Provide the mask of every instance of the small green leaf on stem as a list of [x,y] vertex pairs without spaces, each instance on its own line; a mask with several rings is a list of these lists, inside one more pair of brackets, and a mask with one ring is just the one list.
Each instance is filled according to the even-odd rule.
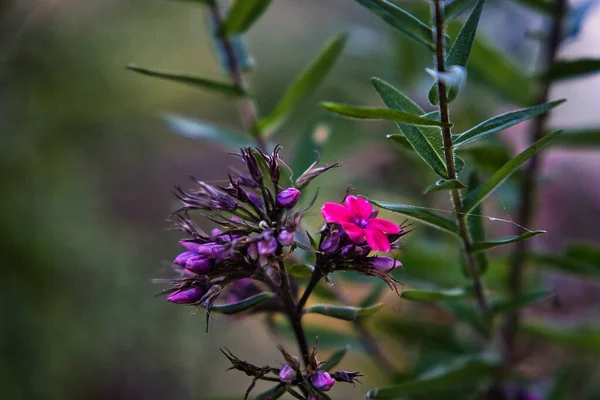
[[244,33],[253,25],[264,12],[270,4],[272,0],[244,0],[242,1],[235,1],[224,20],[219,33],[222,35],[227,37]]
[[597,258],[594,262],[566,255],[557,254],[535,253],[528,253],[528,261],[566,273],[577,275],[595,277],[600,277],[600,265]]
[[162,118],[169,129],[178,134],[185,137],[198,140],[205,140],[217,143],[229,149],[234,149],[249,146],[252,144],[249,140],[245,139],[239,135],[233,134],[226,130],[219,127],[195,120],[180,116],[167,114]]
[[563,327],[553,326],[547,323],[530,321],[522,323],[519,331],[525,335],[560,346],[580,351],[587,354],[600,354],[600,328],[591,326]]
[[520,309],[537,303],[552,296],[553,291],[549,290],[540,290],[532,292],[523,294],[516,298],[509,298],[497,300],[492,302],[490,306],[491,312],[494,314],[500,314],[511,310]]
[[127,69],[144,75],[150,76],[185,84],[196,87],[213,91],[231,96],[238,96],[242,97],[247,95],[246,91],[242,88],[232,84],[194,76],[186,74],[159,70],[149,69],[128,64]]
[[460,288],[456,288],[436,290],[428,290],[406,289],[401,293],[401,297],[408,300],[425,302],[455,300],[473,297],[473,290],[469,287],[462,287]]
[[423,193],[426,194],[431,192],[438,191],[457,189],[461,189],[465,188],[465,185],[456,179],[441,179],[426,188]]
[[408,140],[404,135],[400,134],[391,134],[386,136],[386,138],[397,144],[405,150],[414,151],[414,149]]
[[319,367],[320,370],[329,371],[338,365],[346,354],[349,348],[348,346],[334,352],[328,360],[323,364]]
[[600,71],[600,59],[579,59],[575,60],[563,60],[555,61],[552,65],[544,78],[550,81],[554,81],[577,78],[587,75],[596,73]]
[[328,103],[321,103],[322,107],[330,111],[344,116],[361,119],[379,119],[388,120],[404,124],[428,126],[451,126],[451,124],[444,123],[405,112],[384,108],[365,107],[345,105],[343,104],[327,102]]
[[378,280],[373,286],[373,287],[367,296],[359,303],[359,307],[363,308],[371,306],[378,302],[384,290],[388,288],[387,284],[383,280]]
[[476,0],[453,0],[444,5],[444,22],[447,24],[464,12],[472,6],[472,4],[476,2]]
[[591,128],[587,129],[572,130],[565,129],[565,132],[558,138],[552,142],[550,146],[557,147],[583,149],[595,149],[600,147],[600,128]]
[[387,210],[399,213],[417,221],[433,227],[453,234],[459,236],[458,228],[455,221],[442,217],[434,213],[429,209],[423,207],[394,203],[370,200],[374,204],[379,207]]
[[306,264],[294,264],[292,265],[287,267],[287,272],[295,276],[302,277],[309,277],[311,276],[313,271],[314,271],[314,267],[312,265]]
[[489,119],[483,122],[461,134],[453,140],[453,145],[457,148],[473,141],[481,138],[492,133],[500,131],[524,121],[535,117],[546,112],[567,100],[563,99],[554,101],[537,105],[500,115]]
[[306,69],[301,73],[287,90],[273,111],[268,115],[260,119],[258,123],[259,131],[268,136],[275,132],[285,121],[296,107],[298,103],[315,90],[331,70],[341,54],[347,41],[347,34],[343,33],[337,35],[327,43],[323,49]]
[[239,302],[226,304],[222,305],[212,305],[211,312],[226,314],[235,314],[247,311],[268,300],[276,296],[272,293],[264,292],[248,298]]
[[408,12],[385,0],[354,0],[358,3],[372,12],[394,28],[416,41],[428,47],[429,49],[434,50],[433,29]]
[[544,136],[528,148],[512,159],[499,169],[496,173],[491,176],[487,182],[481,185],[467,196],[464,201],[464,212],[469,213],[481,202],[497,188],[524,163],[562,132],[559,129]]
[[370,316],[383,307],[383,303],[378,303],[372,306],[364,308],[346,306],[326,305],[320,304],[311,306],[306,309],[306,313],[315,313],[347,321],[353,321],[360,317]]
[[529,231],[517,236],[509,236],[489,241],[479,242],[475,242],[472,247],[472,249],[474,252],[486,250],[499,246],[514,243],[525,240],[538,235],[548,233],[544,230],[537,230],[535,231]]

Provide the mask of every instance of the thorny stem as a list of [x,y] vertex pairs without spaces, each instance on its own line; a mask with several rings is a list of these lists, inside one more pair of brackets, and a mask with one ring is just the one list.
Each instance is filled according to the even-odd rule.
[[[479,308],[488,326],[490,316],[489,309],[479,274],[479,266],[472,252],[472,248],[473,244],[467,226],[466,215],[463,211],[463,205],[460,191],[457,189],[452,189],[451,195],[460,235],[466,255],[467,262],[470,274],[473,280],[475,294]],[[433,4],[435,39],[435,54],[436,70],[439,76],[445,72],[445,48],[444,29],[443,0],[434,0]],[[442,133],[446,165],[449,179],[457,179],[451,129],[447,126],[442,128]],[[446,90],[446,84],[442,79],[438,79],[437,82],[441,122],[450,123],[449,108]]]
[[[520,206],[517,221],[518,226],[528,226],[533,222],[534,204],[536,197],[536,187],[537,175],[539,171],[540,157],[539,153],[533,156],[526,167],[520,192]],[[542,55],[542,68],[549,68],[554,63],[563,33],[562,19],[567,10],[567,0],[555,0],[554,4],[553,17],[551,24],[549,37]],[[507,288],[512,298],[518,298],[522,293],[524,266],[529,246],[529,241],[521,241],[516,243],[511,259],[509,274],[507,282]],[[504,327],[505,350],[506,354],[505,361],[509,366],[513,362],[516,338],[519,330],[520,314],[519,309],[515,309],[507,314]],[[548,113],[543,113],[535,119],[530,134],[530,143],[534,143],[545,135],[547,126]],[[542,80],[536,99],[535,104],[547,103],[551,82],[547,78]]]
[[[255,139],[260,150],[265,151],[267,146],[264,138],[261,134],[257,127],[258,117],[257,105],[251,97],[246,96],[242,98],[239,105],[241,118],[245,129],[249,131]],[[228,71],[231,81],[238,89],[245,90],[247,86],[246,81],[232,42],[229,38],[224,36],[218,39],[221,43],[226,57]],[[218,0],[215,0],[210,6],[211,14],[216,32],[218,33],[223,23],[223,18],[218,4]]]

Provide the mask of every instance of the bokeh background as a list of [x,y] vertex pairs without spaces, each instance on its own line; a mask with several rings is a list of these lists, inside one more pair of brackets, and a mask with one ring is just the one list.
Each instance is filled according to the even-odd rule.
[[[184,2],[149,0],[1,0],[0,5],[0,253],[3,259],[0,289],[0,399],[203,399],[216,395],[240,396],[249,380],[239,372],[225,372],[228,365],[217,349],[224,347],[258,365],[279,363],[275,337],[265,329],[262,317],[214,317],[206,334],[204,314],[152,297],[160,288],[151,281],[177,252],[177,233],[165,231],[167,214],[177,206],[170,191],[175,183],[187,184],[187,173],[209,180],[224,179],[230,158],[219,144],[191,140],[171,133],[159,118],[167,111],[239,129],[239,117],[233,100],[184,86],[136,75],[123,67],[130,63],[217,77],[221,74],[201,7]],[[430,55],[349,0],[277,0],[246,37],[257,66],[248,78],[260,109],[271,110],[285,88],[333,34],[345,30],[351,35],[345,53],[323,85],[296,112],[274,139],[284,145],[284,155],[291,157],[316,123],[327,123],[330,136],[320,152],[323,161],[341,160],[345,166],[316,182],[321,188],[320,201],[340,199],[348,185],[374,198],[405,201],[442,210],[451,208],[445,194],[422,196],[422,189],[436,179],[412,156],[387,142],[384,135],[396,132],[393,123],[349,121],[329,116],[317,106],[323,100],[380,105],[368,78],[379,75],[427,107],[426,93],[432,79],[424,72]],[[557,251],[572,240],[599,241],[600,152],[553,149],[546,154],[537,222],[528,229],[547,228],[549,233],[534,243],[538,248]],[[544,26],[544,20],[514,2],[494,0],[486,7],[480,27],[484,37],[525,73],[534,72],[540,44],[531,35]],[[442,285],[463,284],[455,244],[419,226],[407,239],[402,255],[405,268],[396,276],[408,286],[427,278]],[[529,312],[561,324],[597,322],[600,286],[575,276],[540,272],[535,276],[555,288],[561,299],[560,308],[546,303]],[[453,119],[460,130],[513,107],[518,94],[491,89],[484,81],[486,64],[480,62],[469,75],[467,87],[453,107]],[[555,85],[550,97],[570,100],[551,114],[553,127],[599,127],[600,75]],[[590,10],[577,36],[566,41],[560,57],[596,57],[600,55],[600,7]],[[336,398],[362,398],[367,389],[386,382],[354,341],[344,367],[367,372],[363,387],[335,387]],[[349,326],[307,317],[311,332],[322,336],[324,358],[330,349],[352,338]],[[398,369],[409,367],[415,347],[402,347],[377,319],[370,324]],[[530,375],[542,383],[558,366],[580,356],[558,350],[532,361]],[[485,213],[509,221],[515,214],[515,184],[506,183]],[[437,310],[425,307],[416,311],[393,294],[387,294],[385,315],[437,315]],[[528,125],[523,123],[501,137],[514,150],[524,147]],[[352,300],[364,294],[364,283],[334,280]],[[487,276],[492,285],[504,275],[503,248]],[[490,233],[512,234],[513,224],[485,219]],[[426,2],[401,2],[426,19]],[[317,230],[320,218],[317,212],[306,222]],[[591,371],[598,363],[581,355]]]

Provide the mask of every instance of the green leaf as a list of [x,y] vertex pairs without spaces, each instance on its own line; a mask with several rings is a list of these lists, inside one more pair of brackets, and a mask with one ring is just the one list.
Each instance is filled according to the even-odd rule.
[[440,179],[436,183],[429,186],[425,189],[424,194],[426,194],[435,191],[449,190],[456,189],[460,189],[465,188],[465,185],[456,179]]
[[319,54],[307,68],[301,73],[287,90],[273,111],[267,116],[260,119],[258,123],[259,131],[268,136],[280,127],[285,121],[296,107],[298,103],[310,94],[324,79],[333,67],[343,50],[347,40],[347,34],[337,34],[332,40],[330,40]]
[[417,221],[433,227],[453,234],[459,236],[458,228],[455,221],[442,217],[434,213],[430,210],[422,207],[402,204],[370,200],[374,205],[387,210],[399,213]]
[[433,120],[405,112],[384,108],[363,107],[346,105],[337,103],[327,102],[329,103],[321,103],[322,107],[332,112],[345,116],[361,119],[380,119],[393,121],[404,124],[430,126],[451,126],[448,124]]
[[[466,68],[468,63],[477,28],[485,0],[478,0],[478,1],[457,37],[446,57],[445,61],[447,68],[454,66],[458,66]],[[455,84],[447,84],[448,101],[451,102],[457,97],[460,87],[459,81]],[[437,105],[439,101],[437,87],[434,83],[429,92],[429,100],[433,105]]]
[[461,288],[456,288],[436,290],[426,290],[406,289],[401,293],[401,297],[408,300],[427,302],[437,301],[454,300],[462,299],[472,297],[473,293],[472,289],[468,287]]
[[449,301],[443,303],[444,306],[451,310],[451,311],[457,320],[467,323],[468,325],[476,331],[484,335],[485,335],[487,329],[481,314],[480,310],[472,304],[459,301]]
[[211,312],[226,314],[235,314],[247,311],[268,300],[275,297],[275,294],[263,292],[264,293],[257,294],[239,302],[226,304],[222,305],[212,305]]
[[600,246],[596,244],[590,243],[569,243],[566,247],[564,252],[566,256],[586,262],[591,264],[600,266]]
[[307,277],[311,276],[313,271],[314,271],[314,267],[312,265],[306,264],[293,264],[295,265],[287,266],[287,272],[295,276],[302,277]]
[[505,143],[487,143],[491,141],[491,139],[498,140],[498,138],[493,136],[489,136],[485,140],[479,141],[469,146],[462,147],[457,150],[457,154],[467,157],[481,169],[481,170],[493,173],[512,158],[512,155]]
[[290,166],[295,177],[299,176],[312,164],[327,142],[330,137],[331,129],[330,125],[324,122],[319,122],[308,127],[299,139],[294,149],[294,155],[293,160]]
[[281,383],[255,397],[255,400],[276,399],[280,398],[282,395],[286,393],[287,389],[286,390],[286,385],[282,383]]
[[554,293],[550,290],[540,290],[535,292],[526,293],[516,298],[509,298],[493,301],[490,305],[491,312],[494,314],[500,314],[511,310],[523,308],[537,303],[549,297]]
[[444,20],[446,24],[453,20],[472,6],[472,5],[477,0],[455,0],[448,3],[444,5]]
[[600,354],[600,329],[597,327],[584,326],[574,327],[557,327],[546,323],[529,321],[522,324],[520,330],[523,334],[537,339],[549,342],[556,345],[580,351],[587,354]]
[[591,129],[570,130],[566,129],[564,133],[551,144],[552,147],[561,147],[572,148],[591,149],[600,147],[600,129],[596,128],[589,128]]
[[388,288],[387,284],[381,280],[377,280],[372,289],[366,297],[359,303],[359,307],[363,308],[371,306],[377,303],[382,294],[384,290]]
[[383,303],[378,303],[372,306],[364,308],[345,306],[326,305],[320,304],[311,306],[306,309],[306,313],[314,313],[324,315],[335,318],[348,321],[353,321],[360,317],[370,316],[383,307]]
[[472,249],[474,252],[481,251],[507,244],[509,244],[525,240],[538,235],[548,233],[544,230],[537,230],[535,231],[529,231],[517,236],[509,236],[497,239],[491,241],[479,242],[474,242]]
[[[411,125],[398,123],[397,126],[411,145],[419,155],[437,174],[443,178],[448,178],[443,147],[443,140],[438,128],[418,128]],[[412,114],[423,115],[423,110],[410,99],[392,86],[385,82],[377,78],[373,78],[372,83],[386,106],[391,109]]]
[[222,35],[227,37],[240,34],[246,32],[258,19],[271,3],[271,0],[244,0],[242,1],[235,1],[224,20],[219,33]]
[[392,317],[384,317],[375,321],[379,328],[393,336],[397,340],[404,342],[419,344],[429,349],[432,348],[443,349],[455,353],[465,353],[465,348],[458,340],[454,330],[450,326],[439,323],[430,322],[423,320],[399,318],[396,316]]
[[461,134],[453,140],[454,146],[458,148],[466,144],[490,134],[496,132],[500,131],[541,114],[546,112],[567,100],[562,99],[526,108],[500,115],[489,119],[483,122]]
[[402,396],[426,394],[445,391],[452,388],[456,388],[470,385],[492,377],[499,367],[501,363],[500,356],[494,352],[484,352],[482,353],[458,357],[447,363],[437,365],[419,376],[414,380],[407,381],[397,385],[372,390],[367,393],[366,399],[396,399]]
[[538,253],[528,253],[528,259],[533,262],[544,266],[548,266],[559,271],[572,274],[585,276],[600,277],[600,264],[597,260],[594,262],[590,262],[576,258],[563,255]]
[[595,73],[600,71],[600,59],[579,59],[577,60],[560,60],[554,62],[544,78],[550,81],[554,81],[577,78],[586,75]]
[[405,150],[414,151],[414,149],[408,140],[404,135],[400,134],[390,134],[386,136],[386,138],[397,144]]
[[496,173],[492,175],[488,181],[470,193],[465,199],[463,204],[465,213],[469,213],[482,201],[498,187],[513,173],[523,164],[553,139],[563,131],[558,130],[550,133],[541,138],[528,148],[512,159],[498,170]]
[[334,352],[331,356],[324,364],[319,367],[320,370],[329,371],[338,365],[346,354],[349,348],[348,346]]
[[135,66],[136,65],[127,65],[127,69],[147,76],[156,77],[163,79],[186,84],[192,86],[209,90],[232,96],[246,96],[247,94],[242,88],[225,82],[221,82],[205,78],[197,77],[185,74],[158,70],[153,70]]
[[547,14],[553,14],[554,7],[552,1],[542,0],[512,0],[521,5],[534,10],[540,12]]
[[167,114],[162,118],[169,129],[178,134],[185,137],[198,140],[205,140],[217,143],[229,149],[251,146],[252,142],[243,138],[239,135],[233,134],[226,130],[219,127],[195,120],[180,116]]
[[[476,242],[485,242],[485,230],[482,217],[483,213],[483,209],[481,203],[477,207],[475,207],[472,214],[468,214],[466,218],[467,227],[473,241]],[[474,255],[478,268],[480,277],[487,271],[489,265],[487,257],[483,251]],[[472,171],[469,176],[467,190],[469,192],[475,189],[480,183],[479,177],[475,171]],[[463,275],[472,279],[470,268],[463,268]]]
[[401,32],[419,43],[423,44],[433,51],[435,49],[433,29],[408,12],[385,0],[355,0],[355,1],[375,14],[387,23]]

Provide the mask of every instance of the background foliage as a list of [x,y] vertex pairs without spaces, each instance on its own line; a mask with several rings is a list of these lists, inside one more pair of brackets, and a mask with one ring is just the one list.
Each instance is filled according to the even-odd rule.
[[[1,337],[0,384],[8,398],[196,398],[243,392],[246,383],[238,374],[212,373],[226,368],[226,360],[218,355],[218,347],[228,346],[243,358],[275,363],[278,358],[260,319],[216,316],[206,336],[202,316],[151,297],[158,290],[149,280],[176,251],[173,233],[163,232],[165,215],[173,208],[170,187],[191,173],[210,180],[229,162],[220,144],[171,135],[159,117],[166,112],[214,122],[230,130],[240,129],[236,108],[231,99],[180,85],[135,75],[122,68],[131,62],[221,79],[202,9],[186,2],[96,1],[7,1],[0,6],[0,106],[2,190],[0,213],[4,279],[0,305],[5,320]],[[277,1],[270,6],[246,37],[257,67],[250,75],[251,90],[262,110],[274,110],[284,90],[331,36],[345,30],[349,35],[344,53],[324,83],[299,106],[273,137],[300,169],[311,161],[316,147],[324,160],[343,160],[345,166],[320,183],[322,200],[340,197],[349,184],[374,198],[450,211],[446,193],[421,194],[437,178],[415,155],[391,144],[385,137],[397,131],[392,122],[358,122],[332,117],[316,105],[320,100],[382,106],[368,78],[376,75],[395,85],[429,111],[427,92],[432,81],[422,68],[431,64],[429,54],[418,42],[410,41],[352,1]],[[599,195],[594,170],[599,161],[595,152],[580,149],[597,146],[596,76],[581,75],[578,79],[563,79],[553,87],[551,98],[569,98],[550,119],[553,127],[569,128],[545,159],[536,221],[530,229],[548,229],[548,234],[536,237],[530,284],[553,289],[556,301],[544,301],[526,312],[534,319],[524,327],[535,346],[523,370],[536,391],[550,391],[554,385],[563,384],[568,398],[596,398],[599,389],[592,378],[598,375],[597,285],[589,278],[598,275],[597,248],[573,242],[593,243],[599,239],[595,226]],[[537,34],[544,21],[528,7],[503,1],[490,1],[485,8],[469,65],[468,82],[453,105],[453,120],[459,133],[492,116],[531,104],[528,75],[536,74]],[[464,344],[447,334],[449,325],[462,334],[461,320],[471,315],[462,302],[447,303],[459,320],[442,307],[411,302],[386,293],[384,308],[369,321],[397,369],[405,374],[426,370],[432,360],[455,359]],[[448,288],[465,285],[456,246],[438,232],[418,225],[401,254],[405,268],[396,275],[408,287]],[[366,373],[364,387],[337,389],[336,395],[359,399],[368,389],[404,379],[402,373],[389,378],[360,353],[360,346],[347,323],[327,324],[317,315],[308,317],[309,335],[319,333],[321,346],[336,349],[348,343],[353,350],[344,361]],[[494,139],[495,152],[483,146],[463,156],[481,170],[491,174],[512,153],[525,149],[525,123]],[[519,175],[503,185],[482,213],[488,238],[513,234],[514,226],[498,219],[510,220],[516,213],[514,199]],[[598,9],[590,8],[578,25],[576,18],[559,56],[566,58],[597,57]],[[505,274],[506,247],[490,256],[486,284],[497,289]],[[343,284],[345,295],[357,304],[367,295],[365,285],[351,281]],[[427,3],[412,2],[402,5],[427,21]],[[564,78],[564,65],[558,64],[551,72],[555,79]],[[584,73],[595,65],[589,62],[576,65]],[[321,216],[306,221],[316,230]],[[448,32],[455,38],[459,23]]]

